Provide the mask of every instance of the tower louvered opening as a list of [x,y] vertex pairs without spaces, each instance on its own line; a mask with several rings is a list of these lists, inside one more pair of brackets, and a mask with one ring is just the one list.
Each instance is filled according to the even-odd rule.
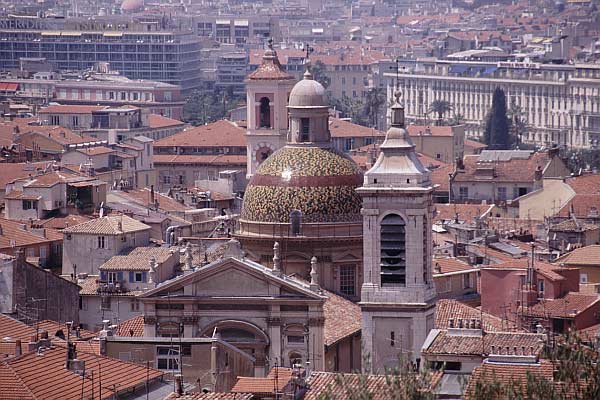
[[381,256],[380,260],[381,274],[381,282],[382,286],[396,286],[400,285],[404,286],[406,283],[406,261],[405,232],[405,223],[403,218],[396,214],[390,214],[383,218],[381,222]]

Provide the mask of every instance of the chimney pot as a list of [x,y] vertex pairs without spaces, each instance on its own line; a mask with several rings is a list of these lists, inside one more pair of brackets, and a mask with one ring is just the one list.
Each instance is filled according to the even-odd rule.
[[15,342],[15,356],[17,356],[17,357],[22,355],[22,347],[21,340],[17,339]]
[[450,328],[454,328],[454,318],[450,318],[449,321],[449,326]]

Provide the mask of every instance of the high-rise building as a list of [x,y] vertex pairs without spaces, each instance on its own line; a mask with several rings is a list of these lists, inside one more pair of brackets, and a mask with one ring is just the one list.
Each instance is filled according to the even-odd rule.
[[83,70],[91,68],[98,62],[109,62],[111,68],[132,79],[144,79],[160,81],[180,86],[183,92],[187,92],[200,86],[200,60],[201,40],[190,31],[185,31],[169,28],[167,24],[162,24],[157,21],[133,22],[126,23],[118,20],[110,23],[106,20],[84,21],[73,19],[52,22],[42,21],[38,24],[10,24],[5,20],[0,21],[0,70],[17,70],[22,59],[44,59],[60,70]]
[[397,367],[400,355],[415,362],[420,356],[420,350],[430,330],[434,327],[435,313],[435,289],[430,268],[432,253],[432,199],[433,187],[429,172],[418,159],[414,146],[404,125],[404,110],[397,99],[391,110],[391,126],[380,149],[380,155],[373,167],[365,174],[363,186],[357,189],[363,200],[363,282],[361,294],[363,354],[370,356],[372,371],[382,371],[384,367]]

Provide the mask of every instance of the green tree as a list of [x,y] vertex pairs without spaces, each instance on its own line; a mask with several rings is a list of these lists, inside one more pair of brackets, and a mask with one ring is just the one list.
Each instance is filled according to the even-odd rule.
[[322,61],[318,60],[312,65],[310,70],[313,76],[313,79],[320,83],[326,90],[330,86],[331,82],[331,78],[326,74],[326,65]]
[[366,116],[370,118],[372,127],[378,128],[379,117],[381,108],[383,106],[386,104],[386,94],[383,88],[375,87],[369,90],[366,94],[366,98],[364,104],[364,112]]
[[428,110],[428,114],[437,114],[438,120],[437,118],[436,125],[442,125],[443,118],[444,114],[453,110],[453,106],[449,102],[445,100],[434,100],[430,105]]
[[527,120],[525,114],[520,106],[516,104],[513,100],[510,107],[508,111],[508,117],[510,121],[511,125],[511,129],[517,145],[518,146],[522,143],[522,139],[523,135],[527,133]]
[[238,106],[243,99],[235,96],[231,90],[216,90],[212,93],[202,92],[197,90],[187,97],[184,106],[184,113],[183,117],[184,121],[197,125],[201,125],[225,118],[230,110]]
[[368,125],[368,121],[364,112],[364,105],[362,101],[358,99],[353,99],[347,96],[344,96],[340,99],[334,98],[330,98],[330,106],[334,108],[341,113],[342,117],[346,118],[350,118],[352,122],[361,125],[366,126]]
[[463,124],[465,120],[464,116],[462,114],[458,113],[459,114],[454,114],[452,118],[449,122],[450,125],[454,126]]
[[500,87],[496,87],[493,95],[491,108],[486,119],[484,134],[484,141],[490,150],[499,149],[510,149],[512,142],[510,134],[510,121],[507,115],[507,109],[505,93]]

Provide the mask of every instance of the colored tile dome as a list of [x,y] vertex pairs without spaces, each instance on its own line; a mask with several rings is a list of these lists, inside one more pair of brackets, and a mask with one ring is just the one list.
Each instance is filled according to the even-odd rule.
[[315,147],[292,146],[288,145],[277,151],[262,163],[247,186],[240,219],[248,221],[286,223],[290,222],[290,213],[295,210],[301,210],[303,222],[311,223],[318,222],[348,222],[361,220],[360,212],[362,201],[355,189],[362,185],[363,175],[359,167],[350,159],[334,150]]
[[144,1],[142,0],[124,0],[121,5],[121,10],[126,11],[134,11],[142,9],[144,6]]

